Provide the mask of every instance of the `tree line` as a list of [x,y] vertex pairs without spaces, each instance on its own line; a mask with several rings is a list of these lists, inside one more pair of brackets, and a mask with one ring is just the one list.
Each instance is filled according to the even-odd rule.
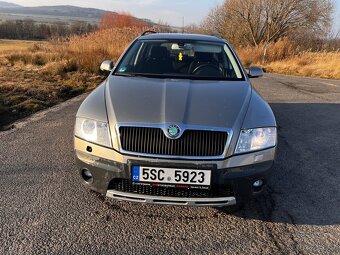
[[66,37],[70,35],[81,35],[96,30],[98,26],[82,21],[74,22],[70,24],[61,22],[49,23],[43,23],[37,22],[33,20],[28,19],[26,20],[12,20],[0,21],[0,39],[7,39],[30,40],[45,40],[54,37]]

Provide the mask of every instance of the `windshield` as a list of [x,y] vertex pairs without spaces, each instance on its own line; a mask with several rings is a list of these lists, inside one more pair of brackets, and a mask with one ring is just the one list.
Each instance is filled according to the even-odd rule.
[[225,43],[217,43],[201,41],[171,40],[137,40],[125,55],[120,63],[115,70],[114,75],[129,76],[161,77],[168,78],[203,79],[232,80],[244,80],[241,70],[233,54]]

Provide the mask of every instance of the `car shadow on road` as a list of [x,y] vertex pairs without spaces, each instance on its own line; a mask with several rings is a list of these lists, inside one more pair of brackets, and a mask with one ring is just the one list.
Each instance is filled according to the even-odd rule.
[[340,191],[339,187],[340,175],[340,104],[298,103],[273,103],[271,106],[276,116],[279,128],[279,136],[278,153],[272,175],[269,180],[268,188],[263,196],[255,199],[235,213],[236,216],[275,222],[298,224],[319,225],[334,225],[340,223]]

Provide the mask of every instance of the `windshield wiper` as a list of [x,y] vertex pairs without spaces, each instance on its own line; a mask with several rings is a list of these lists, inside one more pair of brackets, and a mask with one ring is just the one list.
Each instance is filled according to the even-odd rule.
[[114,73],[113,75],[128,77],[144,77],[151,78],[156,77],[161,78],[166,77],[162,74],[157,74],[141,73]]
[[134,77],[139,76],[141,75],[137,75],[132,73],[114,73],[114,75],[119,76],[130,77]]
[[113,75],[128,77],[147,77],[149,78],[152,77],[150,78],[155,77],[160,77],[161,75],[154,74],[134,73],[114,73]]

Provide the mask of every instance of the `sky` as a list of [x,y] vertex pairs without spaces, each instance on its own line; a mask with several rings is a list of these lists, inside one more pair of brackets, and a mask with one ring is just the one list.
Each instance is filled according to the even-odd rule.
[[340,0],[335,0],[336,9],[334,15],[335,15],[334,19],[334,23],[333,28],[334,32],[340,32]]
[[210,9],[224,1],[222,0],[95,0],[52,0],[54,1],[46,0],[2,0],[4,1],[18,4],[24,6],[72,5],[84,7],[89,7],[119,12],[121,11],[125,11],[139,18],[146,18],[156,22],[160,21],[160,20],[174,26],[182,26],[182,20],[184,16],[186,25],[194,23],[198,23],[203,20],[209,12]]
[[[223,2],[225,0],[96,0],[98,1],[90,0],[12,0],[2,0],[26,6],[59,5],[72,5],[84,7],[90,7],[113,11],[126,11],[137,17],[150,19],[156,22],[162,21],[174,26],[182,26],[182,18],[185,17],[185,23],[186,25],[194,23],[198,24],[204,19],[209,12],[211,8]],[[340,0],[334,0],[336,6],[335,17],[335,21],[334,30],[340,30]]]

